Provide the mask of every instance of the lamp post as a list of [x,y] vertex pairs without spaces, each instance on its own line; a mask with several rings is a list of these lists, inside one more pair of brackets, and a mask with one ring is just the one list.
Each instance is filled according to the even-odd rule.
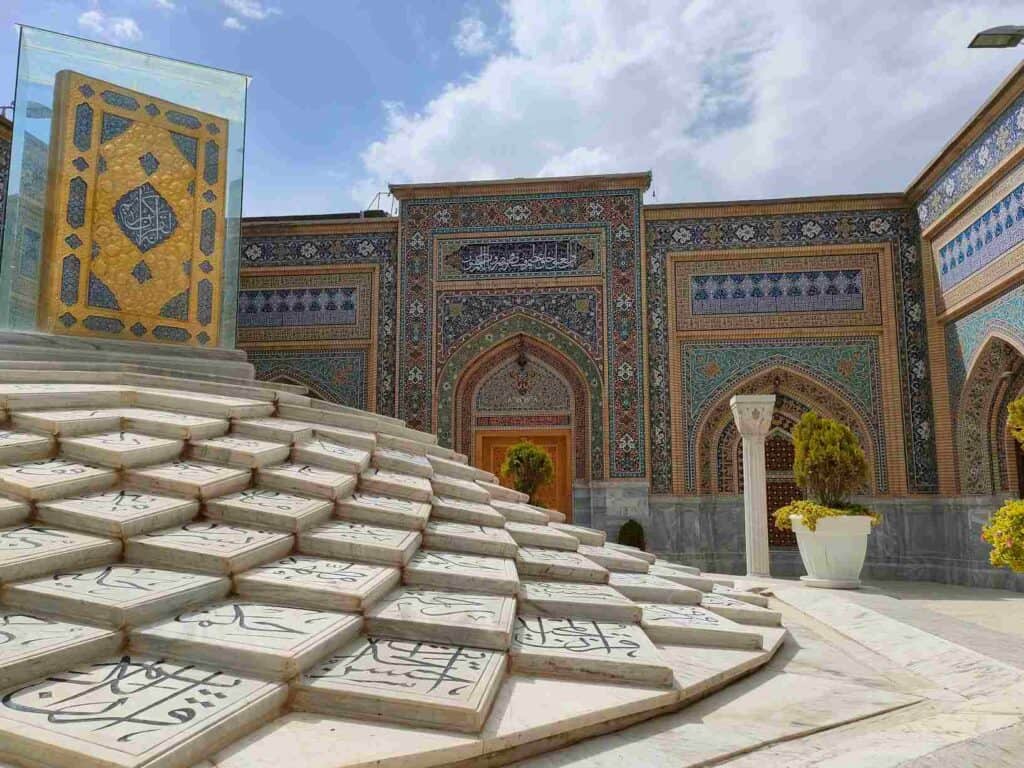
[[967,46],[971,48],[1011,48],[1017,46],[1024,38],[1024,26],[998,26],[978,32]]

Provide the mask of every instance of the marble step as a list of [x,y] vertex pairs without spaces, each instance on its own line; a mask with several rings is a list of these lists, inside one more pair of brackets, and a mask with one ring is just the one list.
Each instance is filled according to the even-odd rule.
[[471,465],[441,456],[428,454],[427,458],[435,473],[447,476],[470,481],[481,480],[493,482],[496,478],[492,473],[477,468]]
[[575,537],[547,526],[516,522],[506,522],[505,529],[519,546],[526,546],[562,550],[573,552],[577,550],[579,543]]
[[290,534],[250,528],[210,520],[197,520],[180,526],[164,529],[128,539],[125,543],[125,561],[155,567],[179,568],[215,574],[231,575],[280,558],[291,552],[295,538]]
[[490,505],[443,496],[431,498],[432,506],[431,519],[437,519],[476,525],[482,525],[494,527],[505,527],[505,518]]
[[430,517],[431,507],[428,503],[362,493],[355,493],[350,496],[335,503],[335,513],[337,517],[349,521],[415,530],[422,530]]
[[241,596],[250,600],[293,605],[319,610],[362,612],[401,582],[401,572],[398,568],[301,555],[292,555],[254,568],[234,577],[235,590]]
[[315,438],[296,444],[292,450],[291,455],[292,461],[296,463],[305,463],[318,465],[338,471],[357,475],[369,466],[371,454],[367,450],[320,438]]
[[424,548],[510,558],[514,558],[518,548],[516,541],[504,528],[476,525],[440,520],[430,520],[423,531],[423,544]]
[[289,680],[353,639],[362,630],[363,616],[234,599],[190,610],[131,632],[129,638],[130,653],[186,660],[241,674],[274,680]]
[[0,467],[0,492],[21,499],[32,501],[46,501],[61,497],[72,496],[106,489],[117,483],[117,473],[111,469],[91,466],[63,458],[55,458]]
[[446,644],[435,644],[362,636],[302,675],[294,685],[293,707],[300,711],[309,711],[339,717],[349,716],[473,733],[481,730],[505,676],[506,654],[497,651]]
[[422,442],[415,440],[388,434],[379,434],[377,437],[377,446],[384,448],[399,451],[415,455],[426,456],[430,446]]
[[11,424],[18,429],[40,432],[59,437],[72,437],[87,434],[93,434],[121,430],[121,417],[119,409],[103,409],[51,410],[16,412],[11,414]]
[[291,493],[306,494],[331,500],[335,500],[347,497],[356,487],[357,479],[355,475],[333,470],[307,463],[286,462],[282,464],[261,468],[257,472],[257,483],[262,486]]
[[516,601],[512,597],[411,587],[403,587],[388,595],[367,610],[365,616],[367,634],[379,637],[399,638],[417,641],[443,643],[507,651],[511,641],[513,623],[516,613]]
[[519,573],[537,580],[572,581],[576,582],[605,583],[609,582],[609,572],[601,566],[575,552],[562,551],[520,546],[516,556],[516,563]]
[[431,485],[432,481],[425,478],[373,468],[369,468],[359,475],[359,491],[366,493],[389,496],[423,502],[430,501],[432,494]]
[[86,409],[122,406],[131,389],[120,385],[90,384],[40,383],[0,383],[0,409],[8,411],[21,411],[43,409]]
[[32,508],[30,504],[24,501],[12,499],[4,497],[0,497],[0,529],[18,526],[25,522],[29,515]]
[[520,584],[518,599],[518,610],[521,615],[535,615],[555,617],[588,619],[626,623],[640,623],[642,611],[639,606],[606,584],[580,583],[560,581],[525,581]]
[[22,525],[0,530],[0,584],[31,578],[62,569],[85,568],[114,561],[121,556],[122,546],[121,541],[59,528],[37,525]]
[[491,501],[491,506],[508,521],[536,525],[548,525],[548,516],[530,506],[516,502],[510,502],[497,499]]
[[225,419],[239,419],[271,416],[276,408],[273,403],[241,398],[166,390],[138,388],[131,397],[131,404],[138,407]]
[[763,608],[769,608],[769,598],[764,595],[723,586],[716,582],[712,591],[715,594],[719,594],[746,603]]
[[4,590],[4,600],[7,605],[30,611],[36,610],[73,619],[80,619],[113,628],[142,625],[188,607],[224,597],[230,589],[230,582],[227,578],[171,570],[121,564],[115,564],[102,567],[64,570],[45,577],[12,585]]
[[328,499],[307,497],[267,488],[251,487],[233,494],[212,499],[204,503],[204,512],[208,518],[238,525],[297,533],[324,523],[333,515],[334,504]]
[[0,645],[0,689],[54,673],[94,658],[116,652],[120,649],[123,639],[120,632],[60,620],[43,614],[0,607],[0,636],[4,640]]
[[641,625],[650,639],[656,643],[714,647],[747,650],[763,650],[763,636],[711,611],[695,605],[659,604],[641,603],[642,613]]
[[541,509],[540,511],[544,512],[547,515],[549,523],[555,523],[566,524],[568,519],[564,513],[554,509]]
[[529,503],[529,495],[501,485],[497,483],[477,480],[477,484],[489,494],[492,499],[514,503]]
[[563,677],[575,679],[671,688],[675,682],[673,672],[641,628],[635,624],[594,620],[533,616],[518,616],[516,621],[509,657],[510,671],[517,674]]
[[199,504],[195,500],[152,494],[137,490],[116,488],[108,491],[36,503],[37,519],[46,524],[118,538],[127,538],[163,528],[183,524],[193,519],[199,513]]
[[297,550],[303,554],[397,566],[404,566],[417,550],[421,540],[421,534],[415,531],[362,524],[341,520],[333,520],[298,535]]
[[121,429],[161,437],[184,440],[202,440],[226,434],[230,427],[226,419],[140,408],[124,408],[119,411],[121,415]]
[[581,544],[596,547],[600,547],[604,546],[606,539],[606,532],[600,531],[576,525],[558,522],[549,522],[550,527],[567,533],[575,537]]
[[44,460],[53,456],[57,448],[57,443],[52,436],[17,431],[0,430],[0,462],[5,464]]
[[[187,768],[215,750],[247,734],[279,713],[288,695],[287,685],[234,675],[215,668],[151,657],[122,654],[101,658],[52,675],[25,686],[0,692],[5,705],[0,710],[0,742],[6,759],[54,768]],[[116,712],[109,711],[115,701]]]
[[283,404],[278,406],[278,415],[286,419],[313,423],[318,430],[327,427],[332,428],[336,427],[347,431],[372,435],[377,432],[378,421],[368,414],[362,416],[345,413],[333,412],[305,406]]
[[606,546],[621,552],[629,556],[643,560],[650,564],[654,564],[657,560],[656,555],[634,547],[611,542],[607,542]]
[[228,467],[189,460],[179,460],[165,464],[127,470],[124,474],[124,481],[127,486],[153,492],[168,492],[189,498],[205,500],[237,492],[249,486],[252,478],[252,470],[234,467]]
[[180,457],[185,445],[183,441],[129,432],[118,431],[94,435],[66,438],[60,439],[60,451],[64,457],[71,459],[117,469],[122,469],[170,461]]
[[657,564],[650,567],[648,574],[660,578],[694,589],[704,592],[711,592],[714,587],[714,582],[708,578],[687,574],[675,569],[667,569]]
[[425,456],[378,446],[373,453],[371,462],[373,467],[382,470],[386,470],[430,479],[435,474],[432,466]]
[[700,603],[704,593],[699,591],[652,574],[627,573],[612,572],[608,584],[628,598],[636,601],[690,605],[696,605]]
[[781,612],[737,600],[721,594],[704,593],[700,605],[708,610],[738,623],[759,626],[774,627],[781,626]]
[[312,440],[314,433],[314,427],[311,423],[272,417],[267,418],[234,420],[231,424],[231,430],[232,434],[273,442],[292,444]]
[[433,488],[433,495],[441,497],[450,497],[484,504],[488,504],[491,499],[490,494],[475,482],[441,475],[434,475],[429,482]]
[[645,561],[604,546],[596,546],[580,544],[578,552],[612,572],[647,573],[650,565]]
[[314,428],[314,437],[328,440],[343,445],[349,446],[372,454],[377,444],[377,436],[373,433],[369,433],[337,427],[333,427],[316,424]]
[[450,460],[464,465],[468,463],[468,457],[464,454],[459,453],[449,448],[436,444],[430,444],[425,446],[425,455],[438,457]]
[[189,455],[192,460],[205,461],[254,469],[281,463],[288,459],[291,452],[290,444],[266,441],[258,438],[230,434],[205,440],[189,442]]
[[675,563],[659,559],[656,559],[654,566],[687,575],[699,576],[701,572],[699,568]]
[[418,550],[402,571],[403,583],[410,586],[427,587],[514,596],[518,593],[519,579],[515,561],[511,559],[432,550]]

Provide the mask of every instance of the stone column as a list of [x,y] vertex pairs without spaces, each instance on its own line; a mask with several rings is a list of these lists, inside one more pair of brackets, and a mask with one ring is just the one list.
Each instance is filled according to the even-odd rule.
[[745,531],[747,576],[770,576],[768,533],[765,449],[765,440],[771,425],[776,395],[738,395],[731,398],[730,405],[739,432],[742,438],[743,458]]

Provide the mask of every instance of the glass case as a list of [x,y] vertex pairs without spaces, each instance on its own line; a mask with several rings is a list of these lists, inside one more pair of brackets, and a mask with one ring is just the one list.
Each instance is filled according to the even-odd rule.
[[14,119],[0,275],[0,328],[115,339],[225,347],[234,347],[240,221],[242,204],[247,76],[142,53],[30,27],[21,27]]

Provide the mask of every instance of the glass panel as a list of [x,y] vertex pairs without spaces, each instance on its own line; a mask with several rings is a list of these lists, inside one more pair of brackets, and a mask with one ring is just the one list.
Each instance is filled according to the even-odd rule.
[[234,347],[243,169],[247,77],[29,27],[21,29],[7,212],[0,269],[0,327],[93,337]]

